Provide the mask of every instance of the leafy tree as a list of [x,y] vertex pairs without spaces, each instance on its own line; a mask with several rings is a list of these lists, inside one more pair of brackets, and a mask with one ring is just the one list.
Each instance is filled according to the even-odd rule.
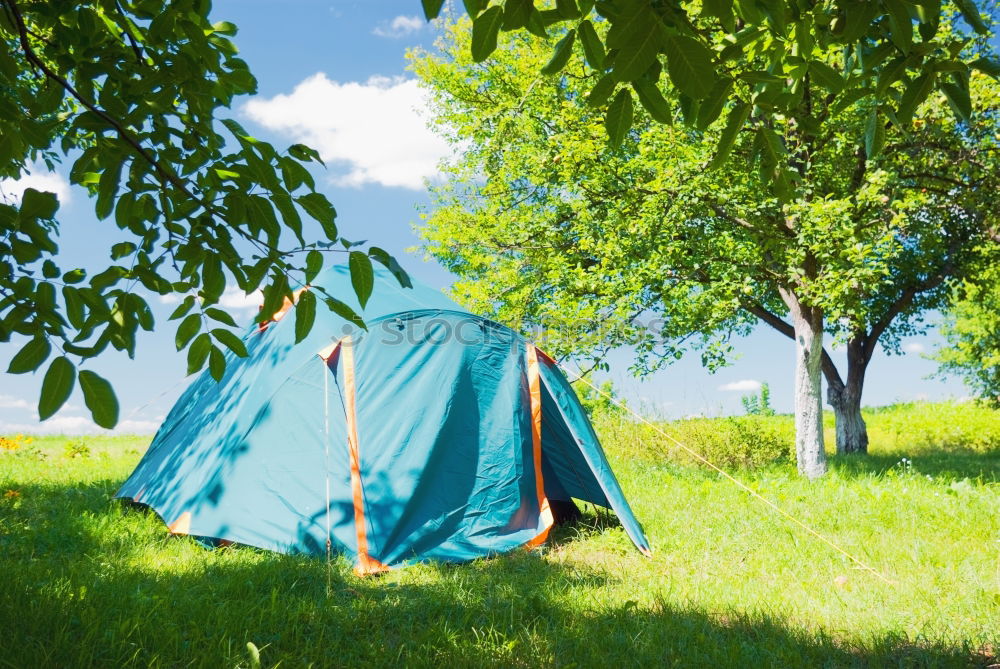
[[[715,164],[725,161],[741,128],[757,134],[749,156],[769,173],[763,184],[785,201],[793,199],[800,176],[794,168],[774,156],[782,148],[773,124],[791,121],[804,132],[823,134],[832,118],[809,104],[810,93],[819,89],[822,95],[836,96],[840,105],[851,105],[876,93],[878,122],[908,127],[914,109],[936,89],[946,96],[962,120],[968,115],[968,71],[970,67],[995,75],[1000,73],[1000,60],[964,51],[965,38],[942,28],[956,11],[980,38],[989,35],[989,27],[975,0],[955,0],[946,6],[939,0],[705,0],[698,2],[671,0],[559,0],[536,4],[533,0],[464,0],[464,9],[473,20],[466,48],[475,62],[482,62],[495,52],[502,31],[525,31],[539,37],[560,36],[538,71],[550,75],[562,72],[579,44],[592,76],[584,92],[593,104],[604,107],[609,143],[619,146],[632,124],[635,97],[653,120],[669,124],[674,114],[664,95],[676,95],[685,109],[684,120],[690,125],[707,126],[728,107],[727,130],[716,137]],[[428,20],[440,14],[444,0],[421,0]],[[821,55],[834,52],[844,54],[835,61]]]
[[1000,405],[1000,251],[995,244],[985,251],[980,272],[970,274],[969,278],[955,285],[954,303],[941,329],[949,345],[936,351],[935,358],[941,363],[943,371],[960,375],[975,392],[995,406]]
[[[477,64],[469,57],[469,27],[460,23],[448,29],[440,55],[419,54],[413,68],[433,94],[435,119],[441,131],[453,139],[458,153],[423,233],[430,253],[462,278],[454,291],[471,306],[524,329],[540,329],[552,353],[602,359],[609,347],[635,345],[637,372],[649,372],[695,347],[710,369],[726,361],[732,337],[763,321],[794,341],[796,446],[800,471],[812,477],[824,472],[821,374],[825,374],[837,420],[838,452],[865,451],[868,439],[859,408],[865,372],[876,346],[897,348],[900,337],[922,329],[921,313],[946,303],[948,277],[961,276],[996,218],[998,85],[991,77],[971,72],[967,121],[957,122],[942,94],[931,93],[910,111],[916,133],[886,119],[883,101],[908,95],[904,82],[874,82],[866,100],[843,99],[817,79],[804,80],[801,103],[825,123],[804,128],[793,117],[759,116],[768,132],[736,131],[713,110],[661,89],[670,115],[687,115],[697,128],[661,123],[623,103],[628,128],[616,149],[603,140],[608,118],[586,98],[599,76],[584,64],[586,49],[575,46],[558,78],[537,75],[549,56],[549,44],[514,33],[489,61]],[[848,360],[846,379],[823,348],[824,331],[847,344]],[[791,198],[780,197],[768,189],[777,165],[796,174]],[[837,49],[816,44],[807,56],[835,71],[843,56]],[[732,63],[733,73],[761,71],[761,55]],[[718,165],[716,148],[724,135],[732,143],[730,160]],[[948,22],[938,28],[941,35],[954,34]],[[761,142],[770,157],[760,164]]]
[[760,388],[758,394],[745,395],[740,399],[746,414],[750,415],[767,416],[772,416],[776,414],[770,403],[770,389],[768,383],[763,383]]
[[[335,208],[317,188],[308,165],[321,160],[316,150],[297,144],[282,152],[247,133],[235,120],[218,116],[240,95],[255,93],[256,81],[231,40],[237,29],[232,23],[209,21],[209,0],[90,0],[86,2],[0,0],[0,178],[18,179],[36,162],[50,168],[68,161],[70,181],[90,190],[97,217],[121,229],[120,240],[109,249],[110,263],[96,271],[60,267],[58,255],[58,201],[54,194],[27,188],[20,201],[0,200],[0,341],[9,341],[14,334],[30,337],[10,362],[9,373],[33,372],[48,360],[38,411],[43,420],[59,410],[78,380],[96,423],[109,428],[117,422],[118,404],[110,384],[92,371],[77,367],[111,347],[134,355],[138,330],[152,331],[155,319],[144,295],[180,294],[184,299],[171,318],[179,320],[176,339],[178,350],[186,348],[189,374],[207,366],[220,379],[225,367],[224,349],[246,355],[232,318],[217,302],[230,283],[249,293],[263,287],[264,313],[274,313],[297,285],[308,284],[324,264],[324,252],[348,252],[354,286],[363,305],[372,287],[371,258],[390,266],[403,283],[409,280],[388,254],[374,246],[364,253],[338,233]],[[341,300],[318,289],[302,293],[295,326],[302,337],[310,329],[318,298],[346,318],[361,321]]]

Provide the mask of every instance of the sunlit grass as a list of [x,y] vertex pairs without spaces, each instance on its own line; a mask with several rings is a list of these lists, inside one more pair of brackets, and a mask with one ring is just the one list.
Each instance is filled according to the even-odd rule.
[[[833,460],[830,475],[812,484],[797,477],[789,462],[733,471],[741,480],[890,579],[889,585],[753,500],[720,475],[675,459],[646,429],[612,417],[597,421],[610,459],[655,549],[652,560],[637,554],[620,528],[588,511],[586,525],[560,530],[547,548],[456,566],[424,565],[365,580],[354,576],[347,562],[285,556],[235,546],[209,552],[188,538],[169,538],[157,516],[124,509],[108,499],[136,464],[147,438],[81,438],[49,438],[0,451],[0,666],[249,666],[248,640],[260,647],[263,666],[570,666],[982,666],[995,662],[1000,644],[1000,414],[969,405],[919,404],[868,413],[873,442],[871,457]],[[780,434],[787,418],[768,418]],[[687,438],[684,425],[666,425]]]

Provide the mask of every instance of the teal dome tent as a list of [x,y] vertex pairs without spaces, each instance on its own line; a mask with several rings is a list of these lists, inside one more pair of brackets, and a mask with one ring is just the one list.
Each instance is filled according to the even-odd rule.
[[[249,356],[229,359],[220,383],[204,372],[176,402],[142,460],[115,496],[148,506],[162,517],[173,533],[291,553],[327,554],[328,547],[353,559],[360,574],[425,561],[465,561],[543,542],[553,524],[553,502],[575,498],[614,510],[635,546],[648,555],[648,544],[612,472],[595,433],[570,386],[553,361],[513,330],[472,314],[425,285],[402,288],[390,273],[379,269],[372,298],[362,312],[369,330],[360,330],[327,309],[318,309],[312,332],[296,344],[293,313],[251,330],[244,337]],[[352,294],[347,267],[333,267],[313,282],[337,296]]]

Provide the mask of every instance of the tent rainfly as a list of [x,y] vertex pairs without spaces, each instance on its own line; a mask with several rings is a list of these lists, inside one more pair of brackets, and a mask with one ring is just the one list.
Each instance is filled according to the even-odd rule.
[[[648,543],[617,482],[594,431],[569,383],[550,358],[508,327],[474,315],[427,286],[402,287],[387,270],[375,273],[375,290],[363,313],[369,330],[360,330],[327,309],[318,309],[312,332],[295,344],[294,318],[282,318],[292,305],[244,335],[248,358],[228,357],[225,375],[217,384],[206,371],[180,396],[139,464],[115,496],[153,508],[175,534],[187,534],[215,543],[233,542],[286,553],[326,554],[330,551],[350,556],[362,575],[424,561],[460,562],[543,543],[553,524],[553,506],[575,498],[614,510],[637,549],[649,555]],[[314,283],[337,296],[353,294],[347,267],[326,269]]]

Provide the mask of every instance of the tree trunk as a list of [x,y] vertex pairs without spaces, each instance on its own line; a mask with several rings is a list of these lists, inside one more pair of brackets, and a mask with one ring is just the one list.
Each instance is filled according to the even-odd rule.
[[796,441],[796,454],[799,473],[811,479],[817,478],[826,472],[826,458],[824,448],[822,405],[822,380],[821,371],[822,357],[823,319],[821,309],[803,306],[790,291],[782,291],[782,296],[790,309],[793,320],[796,363],[795,371],[794,406]]
[[838,454],[867,453],[868,443],[867,427],[861,413],[861,398],[867,362],[864,352],[864,341],[857,336],[848,341],[847,354],[847,384],[840,383],[838,378],[834,384],[828,378],[828,402],[834,410],[836,427],[836,445]]

